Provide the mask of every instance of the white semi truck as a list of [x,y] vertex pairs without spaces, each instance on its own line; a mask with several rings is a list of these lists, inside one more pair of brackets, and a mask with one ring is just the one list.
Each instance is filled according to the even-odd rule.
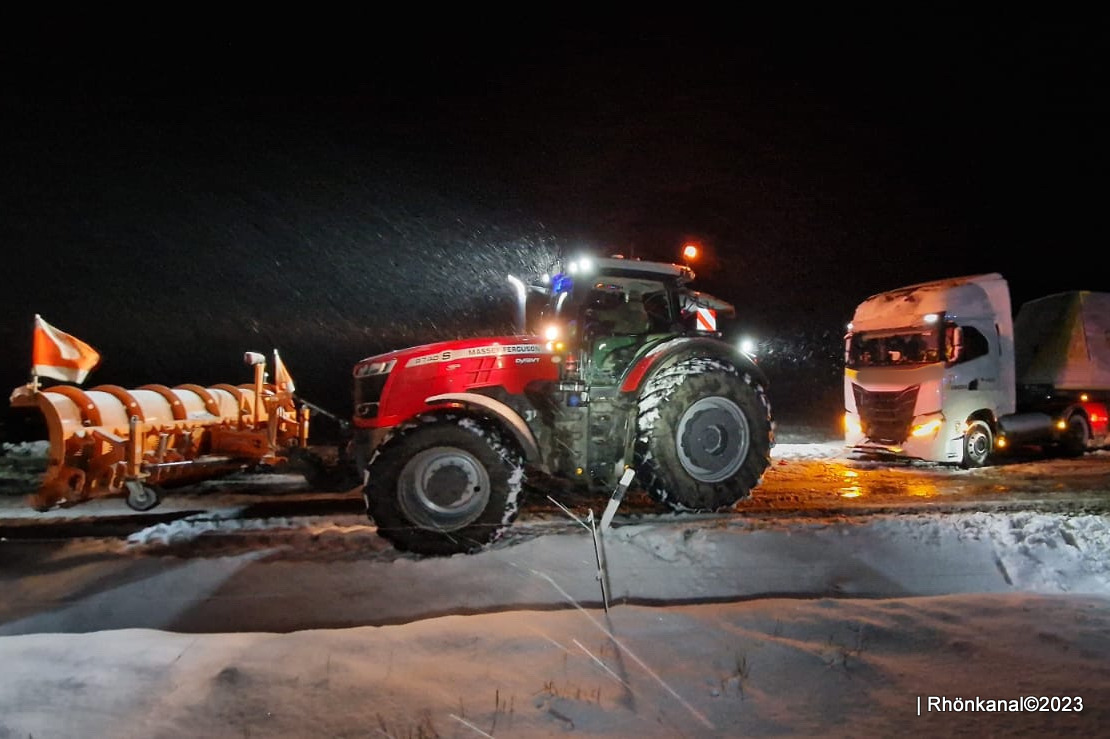
[[966,468],[986,466],[998,451],[1034,445],[1064,456],[1077,456],[1110,443],[1107,419],[1110,406],[1110,293],[1079,291],[1057,293],[1023,303],[1013,318],[1008,283],[998,272],[946,279],[904,287],[874,295],[857,305],[845,339],[845,439],[847,447],[859,453],[955,464]]

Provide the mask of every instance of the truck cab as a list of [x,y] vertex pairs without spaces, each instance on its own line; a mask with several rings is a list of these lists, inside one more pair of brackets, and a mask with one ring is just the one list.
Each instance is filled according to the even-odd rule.
[[1061,292],[1024,302],[1013,317],[1008,286],[1000,274],[994,273],[924,283],[873,295],[857,307],[845,338],[845,441],[849,448],[865,454],[888,455],[975,467],[985,465],[996,450],[1033,447],[1070,457],[1106,446],[1110,436],[1110,294],[1087,291]]
[[857,306],[845,337],[844,403],[846,445],[857,452],[904,457],[973,467],[985,464],[995,444],[997,417],[1014,412],[1015,383],[1013,326],[1008,285],[1000,274],[992,273],[922,283],[874,295]]

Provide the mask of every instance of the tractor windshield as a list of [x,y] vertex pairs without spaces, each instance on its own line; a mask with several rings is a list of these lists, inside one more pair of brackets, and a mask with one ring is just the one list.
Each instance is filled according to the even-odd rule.
[[613,276],[600,276],[585,280],[559,282],[558,288],[530,292],[527,311],[528,327],[535,332],[542,335],[548,323],[557,322],[577,331],[594,335],[636,335],[674,331],[679,320],[679,309],[672,299],[672,293],[664,282],[655,280]]
[[674,331],[679,317],[677,308],[672,299],[673,292],[661,281],[640,278],[609,276],[600,276],[581,286],[575,293],[574,298],[578,313],[578,318],[587,336],[633,336]]

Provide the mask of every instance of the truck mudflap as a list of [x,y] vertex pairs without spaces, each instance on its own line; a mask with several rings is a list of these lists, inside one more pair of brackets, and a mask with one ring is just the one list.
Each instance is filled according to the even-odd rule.
[[40,388],[37,381],[14,389],[10,399],[11,408],[39,412],[46,428],[49,444],[47,466],[38,489],[27,500],[34,509],[46,510],[58,505],[73,505],[100,497],[126,495],[128,505],[137,510],[149,510],[161,502],[162,488],[194,483],[235,472],[253,465],[279,465],[287,461],[289,452],[308,444],[309,410],[296,405],[288,376],[275,353],[280,384],[265,383],[265,362],[260,354],[248,353],[244,359],[254,367],[254,383],[240,385],[222,384],[206,387],[189,383],[172,388],[152,383],[132,390],[111,384],[84,389],[69,384]]

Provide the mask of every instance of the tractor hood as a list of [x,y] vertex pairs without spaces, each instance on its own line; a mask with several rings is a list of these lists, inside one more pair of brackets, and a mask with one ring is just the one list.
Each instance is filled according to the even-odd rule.
[[441,397],[471,394],[494,396],[523,394],[532,383],[558,380],[560,356],[548,350],[542,340],[535,336],[517,335],[461,339],[422,345],[369,357],[354,366],[355,405],[354,425],[366,428],[391,426],[431,408]]
[[523,356],[533,356],[550,353],[544,346],[545,342],[540,337],[524,335],[481,337],[443,341],[415,346],[368,357],[357,363],[354,368],[354,377],[387,373],[396,369],[416,367],[433,364],[444,364],[484,358]]

